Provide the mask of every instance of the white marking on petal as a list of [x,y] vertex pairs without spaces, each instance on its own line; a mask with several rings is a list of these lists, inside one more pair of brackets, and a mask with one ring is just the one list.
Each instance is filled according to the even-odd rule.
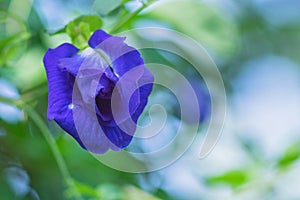
[[72,110],[74,107],[74,103],[73,105],[72,103],[68,105],[68,108]]

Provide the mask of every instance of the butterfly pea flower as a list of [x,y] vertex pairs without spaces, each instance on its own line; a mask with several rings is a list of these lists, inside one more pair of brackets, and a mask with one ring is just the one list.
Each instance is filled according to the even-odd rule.
[[151,72],[144,66],[144,62],[139,52],[134,48],[125,43],[125,38],[110,35],[102,30],[97,30],[91,36],[88,42],[88,47],[81,52],[76,47],[69,43],[65,43],[53,49],[49,49],[44,56],[44,64],[46,71],[48,82],[48,111],[47,115],[49,120],[55,120],[59,126],[72,136],[82,147],[94,153],[103,153],[110,149],[117,151],[121,150],[130,144],[137,126],[136,124],[138,119],[145,107],[152,89],[154,78]]

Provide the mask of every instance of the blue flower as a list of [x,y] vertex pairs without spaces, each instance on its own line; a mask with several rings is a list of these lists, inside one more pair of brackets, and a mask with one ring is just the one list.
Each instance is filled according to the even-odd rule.
[[54,49],[49,49],[44,56],[44,64],[46,71],[48,82],[48,119],[56,121],[60,127],[76,139],[79,144],[84,148],[95,153],[103,153],[110,149],[117,151],[122,149],[129,145],[131,141],[136,128],[137,121],[147,103],[149,94],[151,93],[154,79],[152,74],[145,68],[143,60],[139,52],[134,48],[124,43],[125,38],[121,37],[112,36],[101,30],[96,30],[89,39],[89,47],[79,53],[79,49],[71,44],[65,43]]

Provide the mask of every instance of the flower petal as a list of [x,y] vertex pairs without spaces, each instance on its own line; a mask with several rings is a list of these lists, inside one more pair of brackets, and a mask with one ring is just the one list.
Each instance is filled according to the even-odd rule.
[[142,65],[131,70],[124,75],[119,80],[116,85],[116,90],[113,91],[111,104],[112,106],[112,111],[114,119],[123,131],[123,127],[121,127],[124,121],[127,121],[130,125],[135,127],[138,118],[142,112],[148,100],[148,97],[152,90],[153,81],[154,79],[152,74]]
[[72,111],[69,106],[72,105],[72,93],[74,81],[74,77],[66,71],[62,71],[58,66],[59,61],[60,59],[73,57],[79,50],[71,44],[65,43],[54,49],[49,49],[46,53],[44,57],[44,64],[46,71],[48,82],[48,119],[50,120],[54,119],[63,129],[71,135],[82,145],[81,141],[78,137],[76,129],[74,124],[73,119]]
[[73,75],[74,77],[76,76],[81,65],[84,59],[82,56],[78,55],[74,55],[73,57],[70,57],[59,59],[58,66],[59,67],[61,71],[66,71]]
[[[82,142],[84,148],[91,152],[100,154],[105,153],[108,149],[112,149],[118,151],[122,149],[130,143],[132,136],[127,134],[121,130],[115,125],[107,126],[104,125],[99,115],[95,111],[95,104],[84,104],[80,98],[73,98],[74,108],[72,109],[73,113],[74,121],[76,128],[79,137]],[[78,88],[74,88],[74,97],[80,97],[80,92]],[[128,131],[135,132],[131,127]]]
[[44,63],[46,71],[48,82],[48,116],[49,120],[53,119],[57,117],[62,117],[59,115],[64,115],[64,112],[72,101],[72,91],[74,79],[69,73],[65,71],[61,71],[61,70],[58,66],[59,60],[63,58],[73,57],[78,51],[78,49],[72,45],[65,43],[54,49],[49,49],[46,53],[44,57]]
[[134,48],[130,46],[129,46],[124,42],[125,38],[123,37],[112,36],[108,34],[101,30],[99,30],[94,32],[89,41],[89,45],[93,48],[96,49],[100,49],[108,57],[113,68],[115,73],[119,75],[119,76],[123,76],[123,74],[135,67],[139,66],[143,64],[143,60],[139,52]]
[[[97,119],[97,115],[85,107],[80,107],[82,106],[75,105],[73,109],[73,113],[74,121],[76,128],[79,137],[82,142],[84,148],[91,152],[100,154],[104,153],[110,148],[111,148],[115,149],[114,144],[110,142],[101,127]],[[90,105],[91,109],[94,106]]]
[[112,64],[114,70],[120,77],[124,75],[125,73],[129,71],[133,68],[140,66],[144,64],[143,60],[140,54],[137,50],[132,50],[129,52],[124,53],[115,59]]
[[[131,128],[131,132],[131,134],[129,134],[120,129],[118,126],[102,126],[102,130],[103,130],[107,138],[114,144],[111,148],[116,151],[120,150],[124,148],[129,145],[132,139],[135,129],[135,127]],[[134,128],[134,130],[132,130],[133,128]]]
[[148,101],[148,97],[150,94],[152,90],[154,78],[152,73],[147,69],[145,67],[143,76],[138,81],[140,86],[139,91],[139,98],[140,98],[138,107],[132,115],[132,118],[135,123],[137,123],[138,117],[140,116],[144,109]]
[[110,37],[113,37],[102,30],[96,30],[92,35],[89,40],[88,43],[90,47],[95,48],[101,43],[105,40]]

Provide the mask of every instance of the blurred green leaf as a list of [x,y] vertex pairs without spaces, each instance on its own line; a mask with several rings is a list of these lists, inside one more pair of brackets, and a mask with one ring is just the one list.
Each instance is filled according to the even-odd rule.
[[122,197],[121,188],[116,185],[115,185],[108,183],[103,183],[105,184],[101,184],[97,189],[97,191],[101,194],[101,198],[104,200],[118,200],[122,199]]
[[225,172],[224,174],[215,176],[209,177],[205,179],[206,183],[210,185],[223,183],[231,186],[232,187],[236,187],[241,185],[245,183],[249,180],[249,172],[240,170],[233,170],[231,171]]
[[165,22],[169,23],[172,27],[179,31],[184,33],[202,43],[204,46],[213,50],[217,53],[221,55],[229,56],[235,54],[239,47],[240,42],[239,35],[235,26],[225,15],[220,15],[221,12],[217,12],[206,4],[197,1],[191,0],[186,1],[174,1],[171,3],[162,3],[153,8],[149,13],[145,14],[143,19],[147,17],[157,20],[161,23]]
[[13,35],[7,37],[1,40],[0,41],[0,51],[1,51],[6,48],[5,47],[9,45],[11,46],[11,45],[16,43],[21,42],[29,38],[30,36],[30,34],[26,32],[19,32],[21,33],[17,33]]
[[128,200],[126,199],[135,200],[141,200],[139,199],[148,200],[160,200],[160,199],[151,195],[136,187],[131,185],[127,186],[126,185],[123,189],[123,193],[122,197],[124,197],[121,199]]
[[[80,194],[86,197],[92,198],[95,199],[101,199],[101,196],[99,192],[90,186],[77,181],[73,183],[75,184],[74,185],[76,190],[74,191],[80,192]],[[73,194],[74,189],[70,189],[65,192],[66,197],[70,198],[74,196],[76,196],[76,194]]]
[[121,187],[120,186],[108,183],[104,183],[99,186],[97,190],[101,195],[101,199],[106,200],[129,200],[127,199],[134,200],[141,200],[139,199],[148,200],[160,200],[160,199],[151,195],[136,187],[132,185],[128,185]]
[[46,76],[45,71],[42,64],[41,59],[43,57],[44,51],[42,48],[31,47],[23,56],[19,58],[19,59],[16,63],[14,68],[11,69],[12,73],[11,77],[10,78],[14,84],[14,85],[23,90],[29,89],[38,85],[46,81]]
[[95,0],[94,4],[93,5],[94,10],[101,15],[106,15],[120,6],[127,1],[121,0]]
[[1,11],[0,9],[0,26],[1,30],[0,37],[0,66],[6,64],[7,66],[9,62],[17,60],[24,52],[26,48],[27,44],[27,40],[29,39],[31,35],[27,30],[26,26],[25,25],[23,20],[11,13],[5,12],[7,11]]
[[291,165],[297,160],[300,158],[300,140],[292,145],[287,149],[286,150],[282,157],[278,160],[278,164],[277,162],[279,168],[283,168],[287,167]]

